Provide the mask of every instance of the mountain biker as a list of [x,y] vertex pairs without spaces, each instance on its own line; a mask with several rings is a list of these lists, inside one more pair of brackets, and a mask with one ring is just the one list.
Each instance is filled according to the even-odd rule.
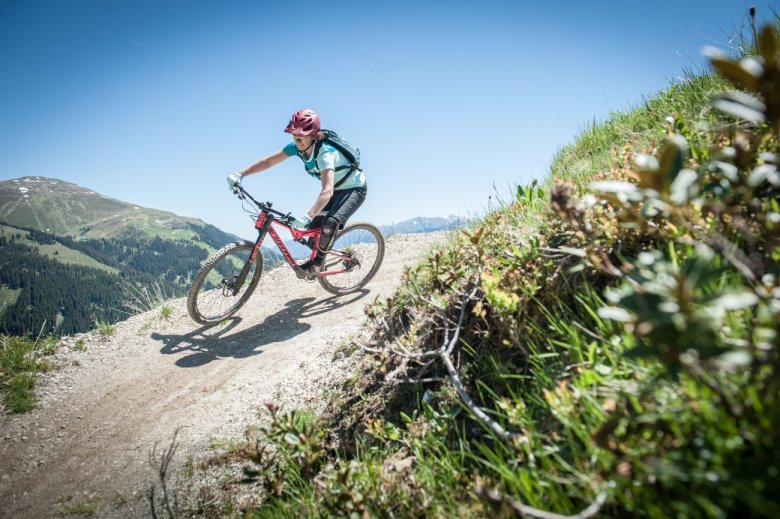
[[235,187],[245,176],[264,171],[295,155],[300,157],[308,174],[320,180],[322,187],[319,195],[304,217],[299,218],[293,223],[294,227],[313,229],[322,228],[322,235],[316,256],[299,266],[309,276],[318,274],[326,253],[333,244],[336,233],[365,201],[367,189],[366,179],[361,170],[349,167],[351,163],[339,150],[327,143],[319,143],[326,137],[320,130],[320,117],[314,110],[304,109],[293,114],[284,131],[293,136],[293,141],[277,152],[262,158],[253,164],[228,176],[227,181],[231,188]]

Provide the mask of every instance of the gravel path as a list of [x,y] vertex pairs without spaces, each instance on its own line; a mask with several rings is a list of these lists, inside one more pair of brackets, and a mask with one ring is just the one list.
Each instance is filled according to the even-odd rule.
[[34,518],[57,517],[80,510],[93,510],[96,517],[132,517],[149,516],[145,493],[156,477],[148,461],[152,445],[167,447],[177,429],[180,448],[173,462],[180,465],[192,454],[203,450],[214,437],[240,437],[248,424],[256,423],[264,402],[272,400],[288,408],[321,409],[323,390],[345,369],[333,357],[338,347],[359,334],[365,322],[363,308],[377,298],[388,298],[399,283],[405,267],[416,263],[433,245],[446,239],[446,232],[389,237],[383,267],[362,293],[334,298],[317,284],[298,280],[287,266],[267,272],[248,304],[227,324],[210,328],[199,327],[187,317],[185,300],[171,301],[172,317],[163,320],[159,309],[118,323],[112,336],[104,339],[94,332],[64,339],[56,360],[59,367],[41,378],[38,409],[23,416],[6,417],[0,425],[0,509],[3,517]]

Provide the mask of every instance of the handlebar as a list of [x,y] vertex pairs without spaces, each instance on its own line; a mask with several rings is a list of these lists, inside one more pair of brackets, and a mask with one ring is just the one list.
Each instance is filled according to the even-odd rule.
[[259,202],[252,197],[239,183],[234,186],[233,192],[237,195],[239,199],[244,200],[248,199],[261,211],[273,214],[286,224],[292,223],[295,219],[291,212],[285,213],[272,209],[272,204],[270,201],[265,203]]

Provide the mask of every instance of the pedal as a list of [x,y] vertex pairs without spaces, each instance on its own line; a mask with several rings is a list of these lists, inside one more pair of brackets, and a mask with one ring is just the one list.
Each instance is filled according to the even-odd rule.
[[306,281],[313,282],[319,277],[319,273],[309,273],[299,268],[295,268],[294,271],[297,278]]

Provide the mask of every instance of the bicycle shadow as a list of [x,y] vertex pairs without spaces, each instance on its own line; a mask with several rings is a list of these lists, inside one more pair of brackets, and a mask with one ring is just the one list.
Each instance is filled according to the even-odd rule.
[[312,325],[301,320],[332,311],[340,307],[353,303],[367,295],[369,291],[364,289],[348,296],[334,296],[321,300],[310,297],[293,300],[286,303],[283,309],[266,317],[262,322],[236,333],[231,333],[243,320],[239,317],[230,318],[225,326],[205,326],[183,335],[151,333],[151,338],[163,342],[161,353],[166,355],[190,352],[190,354],[176,360],[175,365],[185,368],[199,367],[221,358],[245,358],[263,353],[263,348],[276,343],[282,343],[311,329]]

